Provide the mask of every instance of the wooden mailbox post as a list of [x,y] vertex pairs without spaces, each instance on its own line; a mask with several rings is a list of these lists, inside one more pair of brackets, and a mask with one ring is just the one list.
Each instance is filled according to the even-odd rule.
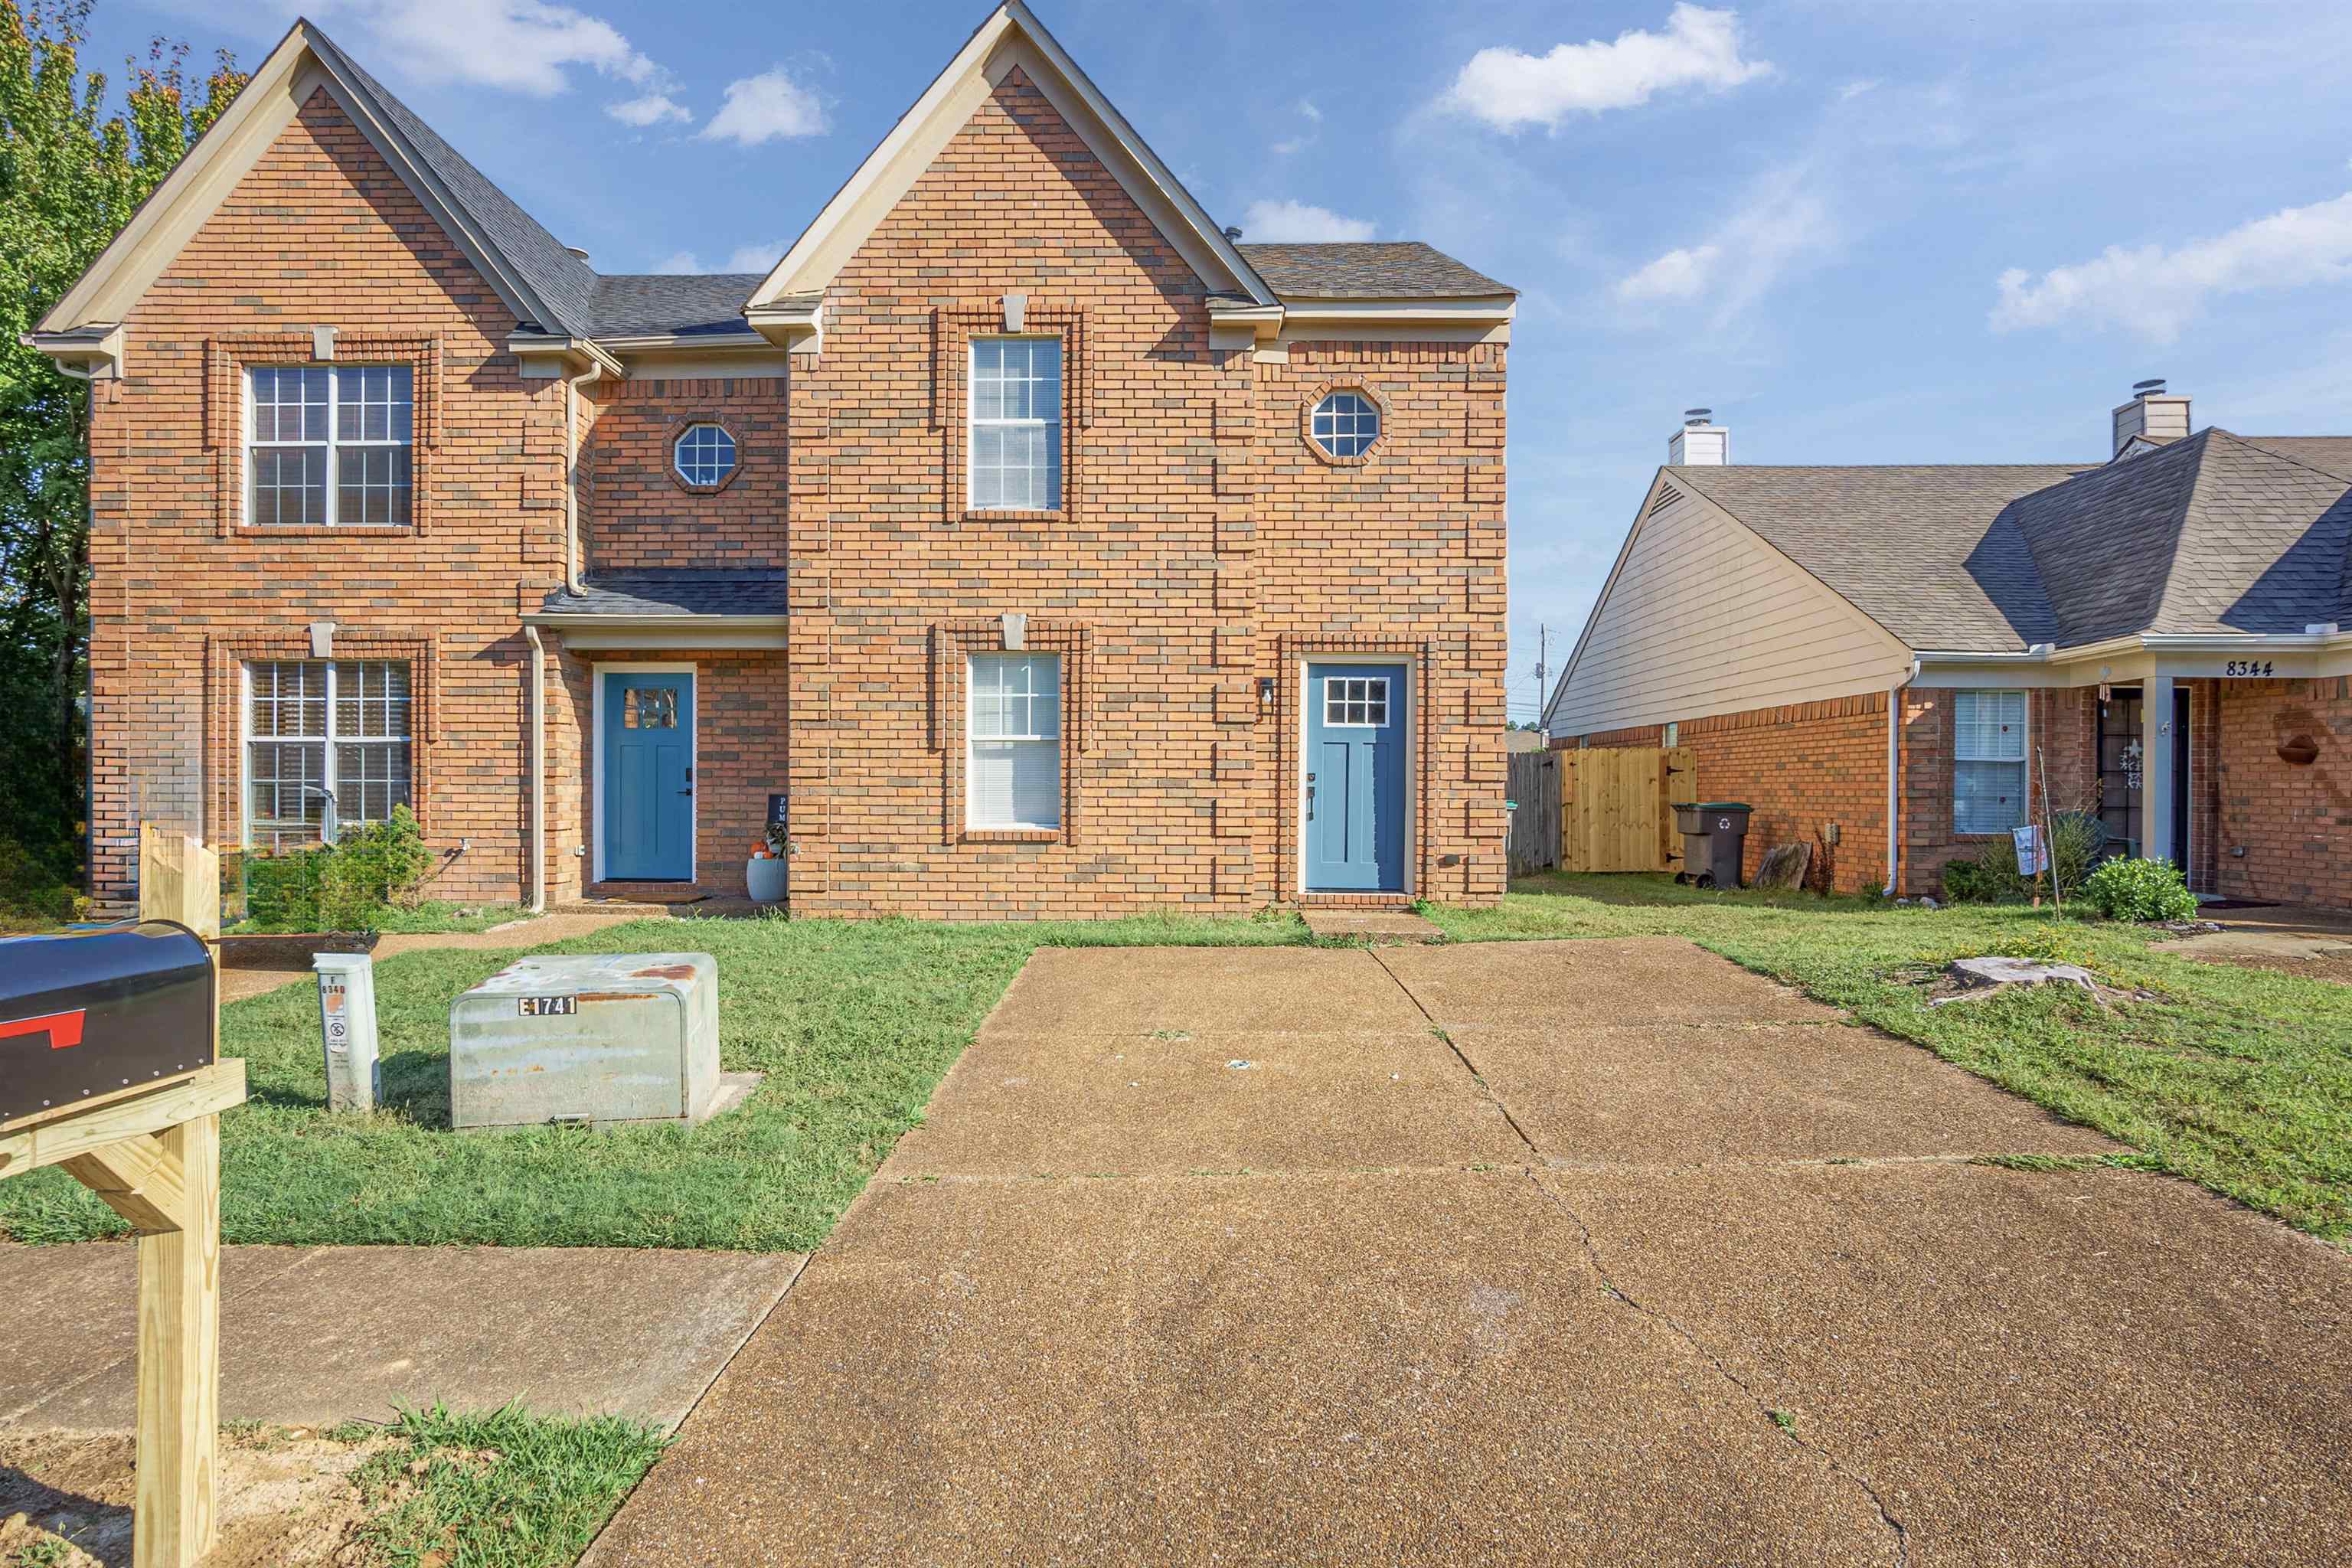
[[[191,1568],[213,1544],[215,1529],[219,1300],[219,1112],[246,1099],[245,1063],[206,1050],[206,1065],[186,1074],[90,1097],[0,1124],[0,1180],[44,1165],[59,1164],[129,1221],[137,1237],[137,1418],[133,1552],[134,1568]],[[218,936],[217,859],[200,842],[149,827],[142,829],[141,917],[177,920],[210,941]]]

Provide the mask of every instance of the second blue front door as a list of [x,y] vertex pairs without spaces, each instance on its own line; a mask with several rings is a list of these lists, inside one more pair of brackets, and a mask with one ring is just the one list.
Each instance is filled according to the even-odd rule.
[[694,875],[694,675],[685,671],[615,671],[604,673],[600,760],[602,777],[602,876],[613,880],[690,880]]
[[1407,810],[1407,672],[1404,664],[1309,664],[1307,685],[1304,826],[1306,888],[1311,891],[1405,891]]

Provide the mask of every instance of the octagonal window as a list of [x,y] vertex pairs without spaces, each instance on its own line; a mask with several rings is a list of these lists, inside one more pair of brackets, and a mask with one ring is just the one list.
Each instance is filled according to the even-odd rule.
[[674,461],[678,477],[690,486],[712,488],[725,481],[733,472],[739,460],[736,441],[727,430],[715,424],[695,424],[679,433],[674,446]]
[[1318,446],[1332,458],[1349,458],[1360,457],[1370,449],[1380,435],[1381,413],[1377,405],[1358,391],[1334,391],[1323,398],[1313,410],[1310,420],[1310,435]]

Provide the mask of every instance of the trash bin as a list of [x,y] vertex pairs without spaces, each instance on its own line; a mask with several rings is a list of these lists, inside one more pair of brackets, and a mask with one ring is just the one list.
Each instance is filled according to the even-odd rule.
[[1684,843],[1683,870],[1675,875],[1677,884],[1693,883],[1702,889],[1742,886],[1742,855],[1751,806],[1743,803],[1717,802],[1673,805]]

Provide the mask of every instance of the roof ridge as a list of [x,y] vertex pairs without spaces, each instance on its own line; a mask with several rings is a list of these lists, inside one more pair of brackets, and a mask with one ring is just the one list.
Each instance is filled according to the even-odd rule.
[[2352,484],[2352,475],[2343,474],[2264,445],[2263,441],[2347,439],[2343,437],[2247,437],[2216,425],[2206,428],[2274,460],[2302,468],[2333,480]]

